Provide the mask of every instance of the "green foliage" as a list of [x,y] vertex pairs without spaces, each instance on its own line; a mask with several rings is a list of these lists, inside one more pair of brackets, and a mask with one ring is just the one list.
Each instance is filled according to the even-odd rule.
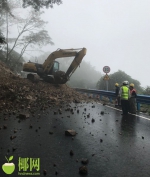
[[19,60],[19,58],[20,54],[17,52],[13,50],[10,55],[10,59],[9,62],[6,62],[6,58],[5,60],[7,53],[6,55],[6,51],[4,51],[0,50],[0,59],[3,63],[4,61],[8,67],[15,73],[20,73],[22,71],[22,67],[24,60],[22,56]]
[[[134,83],[136,89],[139,95],[140,94],[142,93],[142,87],[140,86],[140,82],[132,78],[124,72],[120,70],[119,71],[109,75],[110,80],[108,82],[108,90],[110,91],[114,91],[115,89],[115,83],[119,83],[120,87],[122,84],[122,82],[126,80],[130,82],[128,83]],[[101,77],[97,84],[97,88],[100,90],[106,90],[106,81],[103,80],[103,76],[102,79]]]
[[148,86],[144,89],[143,94],[146,95],[150,95],[150,86]]
[[0,44],[4,44],[5,43],[5,39],[3,34],[0,30]]
[[10,8],[7,0],[0,0],[0,14],[1,14],[6,12],[13,16],[11,12],[11,9]]
[[36,10],[39,10],[44,7],[48,8],[50,8],[48,7],[53,8],[54,3],[55,4],[59,5],[63,2],[60,0],[43,0],[45,1],[41,0],[23,0],[23,7],[25,8],[29,6],[30,6]]
[[48,31],[44,30],[42,30],[36,33],[31,32],[28,36],[24,36],[22,40],[24,43],[27,43],[41,46],[49,44],[53,45],[54,44],[51,40],[51,38],[48,33]]

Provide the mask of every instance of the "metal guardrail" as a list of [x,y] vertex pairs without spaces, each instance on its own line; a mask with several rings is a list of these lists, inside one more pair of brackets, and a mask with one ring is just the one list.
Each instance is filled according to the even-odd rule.
[[[110,102],[112,102],[112,98],[116,98],[115,92],[102,90],[88,89],[74,88],[75,90],[81,93],[83,93],[92,94],[94,98],[96,94],[97,95],[101,98],[99,99],[102,100],[102,96],[105,96],[109,98]],[[136,100],[137,106],[137,110],[140,110],[140,104],[150,104],[150,96],[146,95],[137,95]]]

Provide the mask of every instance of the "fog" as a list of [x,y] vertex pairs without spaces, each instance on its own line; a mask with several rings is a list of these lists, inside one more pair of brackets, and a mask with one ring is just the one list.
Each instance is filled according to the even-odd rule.
[[[90,63],[91,62],[84,61],[84,57],[82,61],[80,64],[72,75],[69,76],[71,76],[67,84],[72,87],[76,87],[90,89],[88,88],[95,89],[96,89],[96,87],[97,83],[101,76],[101,73],[95,70],[95,66],[94,68]],[[59,58],[55,60],[59,62],[59,70],[66,72],[71,64],[75,57],[67,57],[65,58]],[[44,54],[39,56],[35,58],[30,57],[30,61],[35,62],[39,62],[37,63],[43,64],[45,60],[49,56],[49,52],[45,52]]]
[[[63,49],[74,48],[80,48],[84,47],[87,48],[87,54],[83,60],[91,63],[92,67],[93,65],[97,71],[103,73],[102,69],[105,65],[110,66],[111,70],[110,74],[119,70],[122,70],[133,78],[140,81],[141,86],[145,87],[150,84],[150,80],[148,77],[149,73],[150,57],[150,13],[149,9],[150,5],[150,1],[148,0],[143,1],[139,0],[88,0],[84,1],[78,0],[63,0],[63,4],[58,6],[55,4],[53,9],[43,9],[45,13],[43,14],[42,18],[48,22],[46,29],[51,37],[55,45],[51,46],[44,46],[41,50],[51,53],[52,52],[59,48]],[[27,52],[32,56],[38,56],[42,54],[41,52]],[[25,55],[26,57],[29,55]]]
[[55,50],[58,48],[72,48],[87,47],[87,54],[84,60],[89,61],[94,67],[95,65],[96,70],[102,72],[103,66],[108,65],[111,69],[111,73],[118,71],[119,69],[125,72],[130,75],[135,79],[140,81],[142,86],[150,85],[150,79],[146,78],[149,74],[150,56],[150,13],[149,9],[150,5],[150,1],[148,0],[143,1],[139,0],[125,0],[94,0],[92,1],[88,0],[84,1],[76,0],[77,1],[71,0],[63,0],[63,4],[59,6],[54,6],[54,9],[45,10],[45,14],[43,16],[44,19],[48,21],[47,29],[55,44],[55,45],[45,49]]

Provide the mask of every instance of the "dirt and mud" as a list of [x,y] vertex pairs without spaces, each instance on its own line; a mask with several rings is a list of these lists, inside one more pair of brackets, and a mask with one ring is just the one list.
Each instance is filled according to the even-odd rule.
[[21,77],[14,74],[4,63],[0,62],[0,91],[1,89],[0,96],[0,112],[11,113],[15,114],[18,111],[26,109],[30,111],[34,108],[35,109],[39,109],[43,110],[54,105],[58,105],[66,103],[70,103],[73,102],[78,103],[84,100],[88,101],[89,99],[88,97],[75,91],[75,90],[71,88],[65,84],[61,85],[56,85],[44,82],[45,81],[40,81],[37,83],[33,83],[25,78],[21,78]]

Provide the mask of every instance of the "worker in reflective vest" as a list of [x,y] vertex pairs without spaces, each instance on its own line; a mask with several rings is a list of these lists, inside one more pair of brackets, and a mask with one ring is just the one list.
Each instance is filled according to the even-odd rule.
[[130,91],[130,94],[131,96],[129,100],[129,112],[133,114],[136,114],[136,98],[137,94],[135,88],[134,90],[134,85],[132,82],[129,87]]
[[122,115],[127,115],[129,111],[129,103],[130,93],[129,86],[128,88],[129,82],[128,81],[124,81],[122,87],[120,89],[119,94],[121,98],[121,103],[122,111]]

